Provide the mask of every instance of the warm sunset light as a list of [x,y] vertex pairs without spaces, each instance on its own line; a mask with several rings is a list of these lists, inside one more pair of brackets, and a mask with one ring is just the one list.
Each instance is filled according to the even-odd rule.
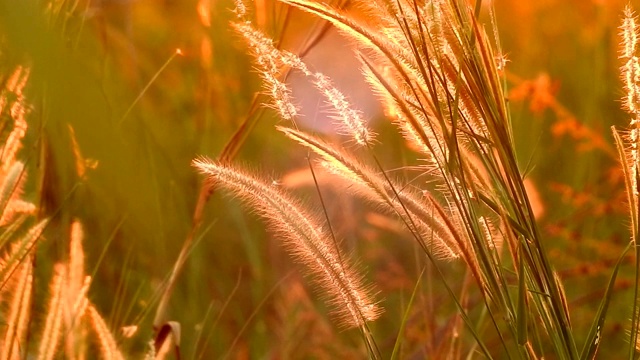
[[0,360],[52,359],[637,359],[640,354],[640,93],[639,2],[624,0],[495,1],[491,0],[233,0],[160,1],[144,0],[0,1]]

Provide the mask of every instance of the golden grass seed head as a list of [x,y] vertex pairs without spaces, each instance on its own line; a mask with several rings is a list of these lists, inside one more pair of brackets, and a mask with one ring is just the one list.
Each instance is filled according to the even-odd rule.
[[206,159],[197,159],[192,162],[197,169],[244,201],[261,216],[267,219],[273,230],[282,237],[287,248],[296,260],[306,265],[315,278],[329,297],[329,302],[334,306],[338,318],[346,326],[362,327],[366,322],[375,320],[381,311],[375,302],[371,301],[370,291],[363,283],[362,279],[334,245],[324,226],[318,220],[318,216],[304,209],[281,189],[271,186],[255,177],[237,169],[212,162]]

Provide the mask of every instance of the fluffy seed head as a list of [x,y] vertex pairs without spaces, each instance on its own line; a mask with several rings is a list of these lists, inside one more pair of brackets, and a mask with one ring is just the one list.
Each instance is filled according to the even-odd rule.
[[282,118],[289,121],[298,115],[298,110],[293,103],[293,98],[290,90],[286,84],[278,79],[280,72],[281,63],[280,58],[280,53],[274,45],[272,40],[253,27],[250,22],[239,22],[231,24],[236,31],[245,39],[249,46],[264,82],[264,87],[268,96],[272,99],[272,105]]
[[274,231],[285,240],[285,244],[296,260],[306,265],[329,297],[329,302],[334,305],[339,319],[347,326],[362,327],[365,323],[376,319],[381,311],[377,304],[371,300],[370,292],[354,269],[334,245],[328,232],[315,215],[308,212],[281,190],[242,171],[203,159],[193,160],[193,165],[209,177],[210,181],[229,190],[268,221]]
[[53,359],[61,336],[62,320],[62,298],[64,279],[66,276],[66,268],[61,264],[56,264],[54,277],[51,281],[51,297],[49,303],[49,307],[43,332],[38,354],[38,358],[48,360]]
[[108,326],[93,304],[88,304],[87,309],[90,324],[97,336],[100,346],[102,357],[106,359],[124,360],[124,357],[117,347],[117,344]]
[[313,82],[315,86],[323,95],[328,103],[334,111],[334,119],[338,126],[338,130],[340,134],[347,136],[354,140],[356,144],[363,146],[370,144],[375,135],[367,126],[367,124],[361,112],[353,108],[344,95],[332,83],[328,77],[320,73],[315,73],[313,76]]

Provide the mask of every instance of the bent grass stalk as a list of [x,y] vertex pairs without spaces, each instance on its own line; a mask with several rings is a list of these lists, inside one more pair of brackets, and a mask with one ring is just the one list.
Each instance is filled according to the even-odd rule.
[[362,279],[346,261],[345,257],[337,255],[340,250],[335,248],[325,225],[318,221],[316,216],[303,209],[282,191],[239,170],[202,159],[194,160],[193,165],[212,180],[229,190],[237,197],[257,212],[261,217],[265,218],[274,231],[283,239],[286,246],[296,260],[304,264],[314,274],[324,291],[330,295],[329,303],[335,307],[335,312],[340,321],[346,326],[363,328],[367,322],[375,320],[380,314],[380,308],[371,298],[370,291],[364,284]]

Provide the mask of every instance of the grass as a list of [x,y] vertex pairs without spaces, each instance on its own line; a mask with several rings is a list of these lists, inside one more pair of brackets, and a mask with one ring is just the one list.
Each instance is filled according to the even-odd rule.
[[[637,166],[637,25],[631,4],[581,4],[576,10],[559,1],[552,7],[446,0],[429,2],[393,1],[324,3],[306,0],[168,4],[156,8],[145,2],[108,4],[61,0],[42,3],[0,1],[0,98],[1,174],[0,358],[337,358],[552,358],[637,357],[639,280]],[[337,71],[346,62],[347,72],[362,72],[364,97],[350,91]],[[340,35],[354,54],[330,53],[326,63],[313,60]],[[546,56],[548,38],[561,40],[556,58]],[[556,15],[566,13],[566,23],[545,22],[538,14]],[[576,45],[583,56],[573,59],[568,47]]]

